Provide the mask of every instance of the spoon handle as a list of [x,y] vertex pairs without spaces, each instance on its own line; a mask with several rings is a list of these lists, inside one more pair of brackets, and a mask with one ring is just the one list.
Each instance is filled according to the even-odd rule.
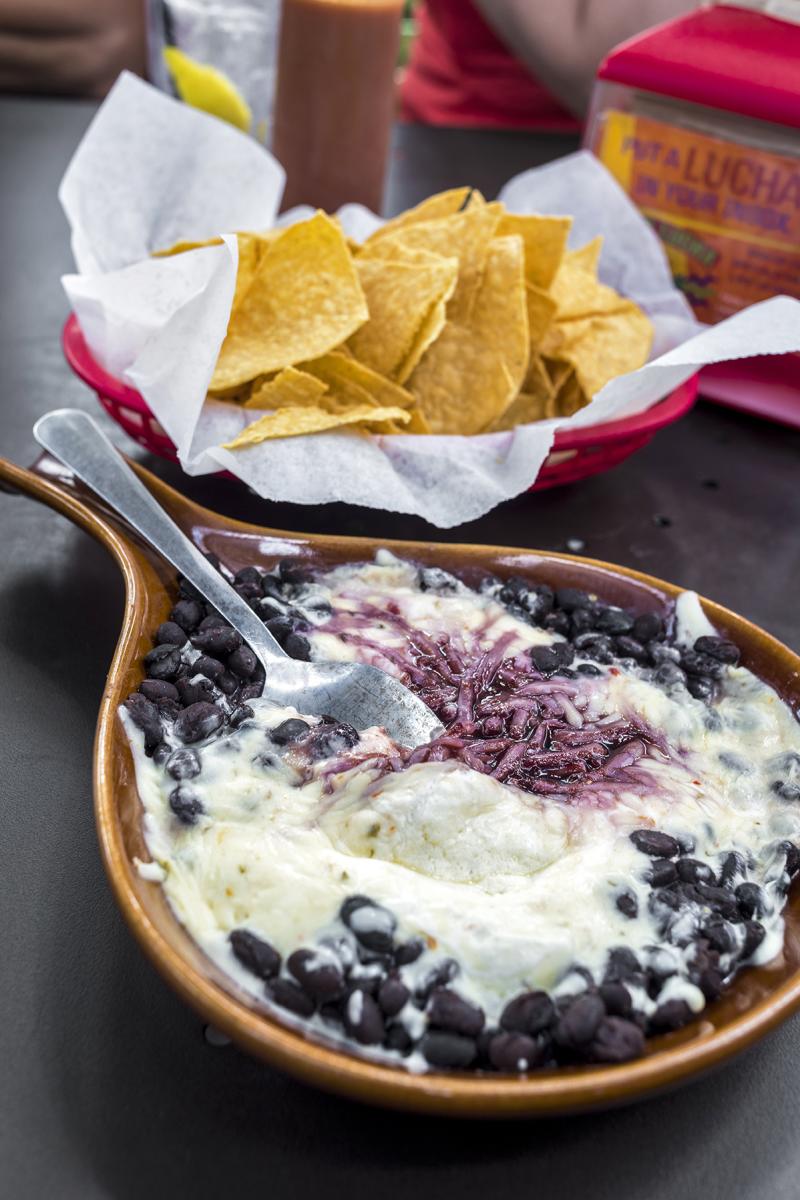
[[47,413],[37,421],[32,432],[39,444],[71,469],[74,474],[102,498],[154,549],[175,567],[242,636],[262,660],[284,660],[287,656],[256,614],[164,511],[90,416],[79,410],[61,409]]

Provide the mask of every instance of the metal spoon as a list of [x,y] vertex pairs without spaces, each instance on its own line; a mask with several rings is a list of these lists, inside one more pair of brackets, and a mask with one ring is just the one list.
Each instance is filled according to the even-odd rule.
[[162,509],[93,420],[80,410],[60,409],[44,415],[32,429],[36,440],[111,506],[151,547],[168,560],[248,643],[265,669],[264,695],[277,703],[294,706],[300,713],[328,714],[359,729],[374,725],[384,726],[391,737],[403,746],[414,747],[432,739],[443,729],[429,708],[396,679],[374,667],[356,663],[298,661],[288,657],[260,619]]

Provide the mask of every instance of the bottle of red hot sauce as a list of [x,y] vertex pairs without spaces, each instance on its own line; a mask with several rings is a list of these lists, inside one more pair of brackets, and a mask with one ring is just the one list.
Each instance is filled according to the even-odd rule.
[[345,202],[359,202],[376,211],[380,210],[394,102],[394,71],[398,52],[403,0],[283,0],[272,150],[287,172],[284,209],[303,202],[332,212]]

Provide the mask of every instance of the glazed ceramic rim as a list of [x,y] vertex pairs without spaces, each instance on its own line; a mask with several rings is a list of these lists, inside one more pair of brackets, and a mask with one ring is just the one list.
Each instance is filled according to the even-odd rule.
[[[414,1074],[325,1046],[280,1023],[265,1011],[250,1008],[180,956],[141,905],[134,884],[134,866],[127,854],[114,791],[112,764],[125,664],[130,662],[139,631],[135,618],[145,605],[140,569],[124,538],[76,498],[47,481],[0,462],[6,478],[72,518],[105,544],[122,570],[126,587],[126,619],[114,655],[98,718],[94,767],[95,815],[102,856],[115,897],[130,928],[152,962],[179,995],[206,1020],[261,1059],[323,1089],[387,1107],[462,1117],[544,1116],[610,1107],[648,1096],[704,1073],[735,1055],[800,1008],[800,969],[742,1014],[727,1021],[723,1027],[625,1064],[570,1068],[522,1076]],[[495,553],[580,564],[611,578],[629,579],[672,599],[684,589],[641,572],[585,557],[521,548],[442,544],[442,550],[479,561]],[[711,621],[744,636],[769,661],[783,660],[800,679],[800,656],[752,623],[715,602],[700,598]],[[214,519],[209,527],[252,534],[257,527],[205,512]],[[380,544],[411,557],[421,544],[387,539]],[[318,551],[360,539],[313,536]],[[304,535],[272,530],[259,530],[267,536],[302,542]],[[170,488],[147,475],[157,495],[175,495]]]

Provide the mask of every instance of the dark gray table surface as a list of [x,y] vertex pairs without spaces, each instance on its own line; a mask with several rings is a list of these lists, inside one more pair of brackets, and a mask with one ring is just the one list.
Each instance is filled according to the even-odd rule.
[[[90,773],[95,716],[123,610],[122,585],[102,550],[64,520],[22,498],[0,494],[0,911],[2,915],[0,1038],[0,1195],[16,1198],[272,1196],[482,1197],[501,1189],[507,1196],[607,1200],[794,1198],[800,1195],[800,1025],[797,1018],[720,1073],[673,1094],[618,1112],[542,1123],[464,1125],[375,1111],[317,1093],[227,1048],[208,1045],[201,1025],[143,960],[116,910],[99,861],[91,810]],[[146,464],[203,503],[277,528],[504,543],[556,549],[579,537],[593,556],[631,565],[698,589],[747,615],[794,646],[800,645],[798,434],[703,404],[621,467],[580,485],[520,499],[467,526],[441,534],[417,520],[336,506],[314,509],[260,502],[225,480],[184,480],[177,469],[151,460]],[[26,465],[35,457],[30,425],[45,410],[68,403],[98,414],[97,403],[63,364],[57,335],[67,311],[58,276],[71,268],[67,231],[56,200],[57,182],[94,109],[78,102],[0,100],[0,381],[0,454]],[[571,150],[569,139],[407,128],[395,139],[388,207],[395,210],[439,188],[469,181],[492,195],[511,173]]]

